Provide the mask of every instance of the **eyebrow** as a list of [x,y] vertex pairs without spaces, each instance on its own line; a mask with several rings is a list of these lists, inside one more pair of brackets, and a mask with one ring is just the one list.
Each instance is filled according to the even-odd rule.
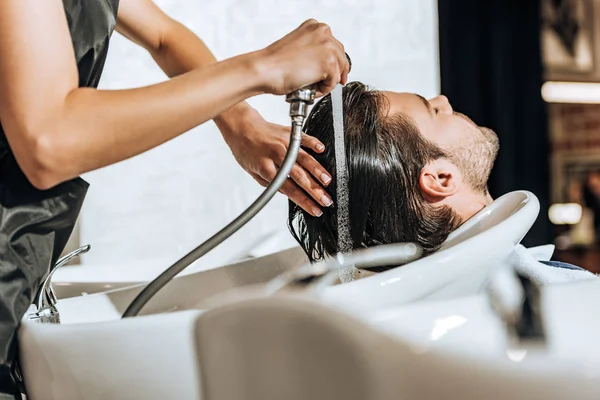
[[433,108],[428,100],[427,100],[422,96],[418,94],[415,94],[423,103],[427,109],[431,117],[432,117],[434,116],[434,112]]

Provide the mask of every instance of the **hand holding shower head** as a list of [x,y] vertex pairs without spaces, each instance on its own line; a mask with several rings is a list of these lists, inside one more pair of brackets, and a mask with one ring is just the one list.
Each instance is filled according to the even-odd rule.
[[[290,105],[290,110],[289,115],[292,121],[292,136],[296,133],[297,130],[300,135],[304,122],[308,115],[308,106],[313,104],[316,93],[317,84],[313,84],[297,90],[287,95],[286,100]],[[345,53],[347,59],[349,63],[349,72],[353,66],[349,55]]]
[[[297,115],[304,116],[306,119],[307,113],[302,107],[296,107],[292,110],[295,102],[302,102],[308,105],[313,104],[316,92],[317,83],[310,85],[292,92],[286,96],[286,101],[291,103],[290,110],[290,117],[293,117]],[[352,63],[351,59],[347,53],[344,53],[347,59],[349,64],[349,73],[352,67]]]

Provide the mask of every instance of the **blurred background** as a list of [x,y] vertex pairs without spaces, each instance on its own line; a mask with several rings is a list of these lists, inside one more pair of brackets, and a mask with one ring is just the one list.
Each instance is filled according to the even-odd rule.
[[[466,114],[479,124],[493,128],[500,136],[501,149],[489,186],[493,197],[518,189],[530,190],[540,198],[541,212],[537,222],[523,241],[526,246],[554,243],[558,246],[554,257],[600,273],[600,73],[600,0],[285,0],[155,0],[164,11],[196,32],[220,59],[263,48],[311,17],[329,23],[335,36],[343,42],[354,63],[351,78],[388,90],[416,92],[428,98],[443,92],[456,110]],[[134,273],[139,270],[159,272],[231,221],[258,196],[262,189],[236,164],[214,123],[208,123],[148,153],[84,176],[91,184],[83,210],[67,251],[81,244],[92,243],[92,250],[79,262]],[[189,272],[247,257],[258,256],[296,245],[286,228],[287,200],[280,195],[242,230],[195,265]],[[151,84],[166,79],[147,53],[115,33],[100,88],[119,89]],[[288,104],[280,97],[260,96],[248,101],[269,121],[288,125]]]
[[600,0],[538,0],[534,1],[492,0],[482,2],[475,0],[439,0],[439,30],[441,91],[450,98],[454,108],[470,116],[476,123],[493,128],[500,137],[500,153],[490,180],[490,189],[493,196],[520,189],[530,190],[540,198],[541,210],[539,218],[523,242],[526,246],[554,243],[558,247],[553,257],[600,273],[600,253],[598,245],[600,234]]

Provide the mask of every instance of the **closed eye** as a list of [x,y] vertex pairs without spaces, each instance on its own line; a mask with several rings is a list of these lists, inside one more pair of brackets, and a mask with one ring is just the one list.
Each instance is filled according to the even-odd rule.
[[439,108],[434,108],[429,101],[428,101],[423,97],[421,95],[415,94],[422,102],[427,109],[428,112],[431,118],[432,118],[436,115],[437,115],[440,110]]

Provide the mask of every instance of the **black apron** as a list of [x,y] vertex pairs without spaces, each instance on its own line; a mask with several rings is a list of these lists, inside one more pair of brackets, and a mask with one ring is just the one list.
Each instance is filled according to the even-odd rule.
[[[49,190],[41,191],[33,187],[28,181],[18,165],[10,149],[0,121],[0,399],[4,398],[1,393],[15,393],[15,384],[11,378],[10,372],[17,354],[16,332],[20,322],[34,298],[41,283],[61,254],[71,234],[87,190],[88,184],[80,178],[63,183]],[[63,0],[78,67],[80,87],[97,87],[106,58],[109,40],[115,26],[119,0]],[[85,135],[85,126],[80,134]]]

